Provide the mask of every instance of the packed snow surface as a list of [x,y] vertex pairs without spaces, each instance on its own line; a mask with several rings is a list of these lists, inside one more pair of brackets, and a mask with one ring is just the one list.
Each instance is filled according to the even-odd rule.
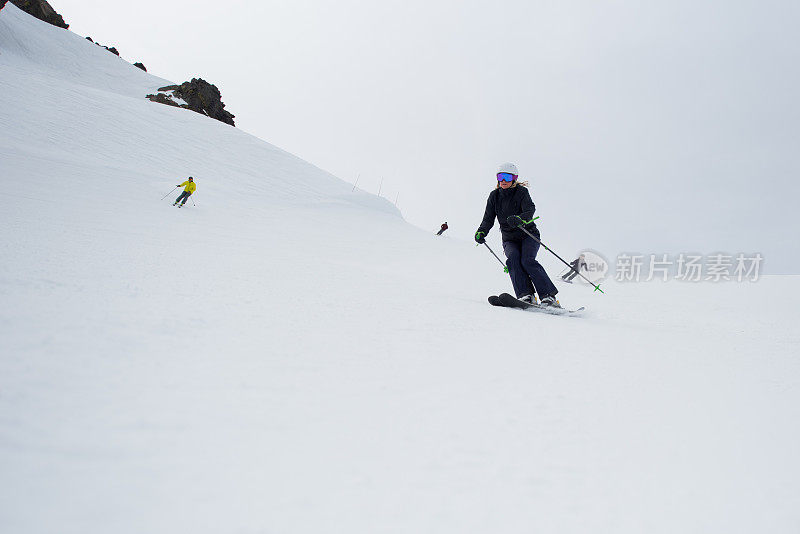
[[[561,303],[589,308],[581,319],[491,308],[485,296],[511,289],[506,275],[484,248],[406,225],[390,201],[364,193],[274,146],[199,114],[146,101],[144,95],[165,83],[70,32],[42,24],[8,4],[0,14],[0,402],[0,532],[7,533],[420,533],[618,532],[623,533],[791,533],[800,530],[800,431],[798,276],[765,277],[754,283],[607,283],[605,296],[578,285],[562,286]],[[199,187],[185,208],[174,208],[175,186],[192,174]],[[553,275],[561,268],[542,251],[542,260]],[[488,243],[500,249],[496,229]]]

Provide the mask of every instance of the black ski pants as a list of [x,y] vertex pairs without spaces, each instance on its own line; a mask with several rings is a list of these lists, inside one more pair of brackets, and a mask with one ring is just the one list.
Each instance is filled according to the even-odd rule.
[[540,298],[557,294],[558,290],[550,279],[543,267],[535,258],[539,249],[539,243],[527,235],[525,238],[519,241],[507,241],[503,243],[504,252],[507,258],[507,266],[517,298],[531,294],[534,287]]
[[192,193],[185,191],[183,191],[175,201],[175,204],[179,203],[182,199],[182,204],[185,205],[189,197]]

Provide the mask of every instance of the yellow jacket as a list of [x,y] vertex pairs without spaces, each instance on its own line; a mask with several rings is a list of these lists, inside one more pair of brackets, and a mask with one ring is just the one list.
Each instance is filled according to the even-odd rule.
[[185,191],[186,192],[193,193],[196,189],[196,184],[192,181],[186,181],[182,183],[178,186],[185,186],[184,192]]

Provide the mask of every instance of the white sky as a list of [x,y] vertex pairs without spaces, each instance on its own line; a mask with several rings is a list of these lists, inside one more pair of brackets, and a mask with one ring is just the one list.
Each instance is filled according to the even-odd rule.
[[647,252],[763,252],[783,273],[800,260],[794,244],[800,225],[792,212],[798,192],[798,77],[800,3],[783,1],[493,1],[279,1],[244,2],[55,0],[51,3],[77,33],[117,47],[127,61],[142,61],[151,73],[179,82],[199,76],[217,85],[238,126],[351,182],[361,173],[359,187],[376,193],[383,178],[382,196],[398,203],[408,221],[434,232],[447,219],[453,235],[469,238],[479,222],[499,162],[515,161],[531,184],[545,231],[567,255],[582,247],[598,248],[611,256],[621,250]]

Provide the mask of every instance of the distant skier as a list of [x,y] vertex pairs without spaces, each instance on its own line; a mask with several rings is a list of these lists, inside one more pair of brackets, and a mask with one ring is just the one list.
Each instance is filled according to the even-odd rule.
[[448,229],[448,225],[446,221],[441,225],[441,229],[437,232],[437,236],[441,235]]
[[572,283],[572,279],[573,279],[578,275],[581,268],[587,271],[587,264],[585,260],[585,254],[580,254],[580,256],[570,263],[571,270],[564,274],[562,278],[565,282]]
[[191,176],[188,179],[188,180],[176,186],[177,187],[183,187],[185,186],[184,190],[174,202],[173,206],[178,205],[182,200],[182,203],[177,207],[181,207],[186,204],[186,202],[196,189],[196,185]]
[[539,239],[540,234],[533,220],[535,207],[525,183],[517,183],[518,169],[513,163],[504,163],[499,168],[497,174],[497,186],[489,195],[483,219],[475,234],[475,242],[484,243],[486,236],[497,218],[501,230],[504,252],[507,258],[507,265],[517,299],[536,304],[534,292],[538,292],[542,306],[561,307],[556,297],[558,291],[540,263],[536,259],[539,243],[520,229],[521,226]]

